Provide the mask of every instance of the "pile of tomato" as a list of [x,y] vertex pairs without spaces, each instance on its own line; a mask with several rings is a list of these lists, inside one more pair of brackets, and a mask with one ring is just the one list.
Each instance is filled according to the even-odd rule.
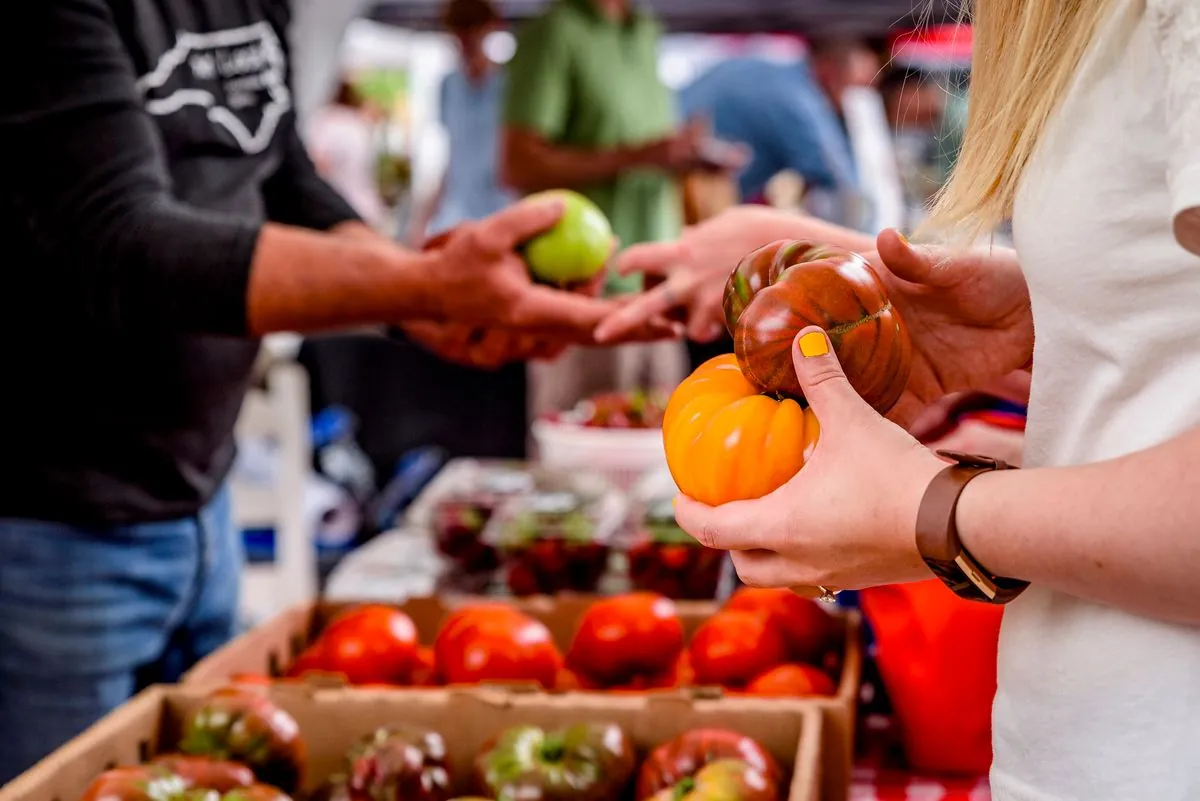
[[302,785],[307,752],[295,720],[264,696],[248,688],[230,687],[216,690],[186,718],[174,750],[157,757],[148,764],[121,766],[105,771],[93,781],[82,796],[82,801],[289,801]]
[[512,605],[501,601],[473,603],[458,608],[443,621],[432,643],[422,645],[412,619],[398,609],[380,605],[361,606],[338,615],[286,672],[290,679],[313,673],[338,674],[353,685],[418,686],[468,685],[483,683],[535,683],[548,690],[589,690],[637,691],[698,686],[719,686],[727,691],[774,696],[833,695],[841,643],[839,622],[816,603],[787,590],[742,588],[688,637],[674,602],[660,594],[635,592],[597,600],[584,611],[564,652],[546,625]]
[[[378,728],[356,739],[341,757],[334,772],[322,780],[310,801],[477,801],[523,799],[530,801],[608,801],[625,798],[649,801],[719,798],[734,801],[779,801],[786,794],[785,770],[759,742],[733,730],[709,728],[688,730],[642,755],[620,724],[594,720],[552,727],[524,724],[501,729],[466,759],[450,759],[450,742],[436,729],[404,722]],[[264,695],[243,686],[214,691],[186,720],[175,751],[157,756],[147,764],[114,767],[97,776],[83,794],[82,801],[290,801],[308,781],[309,755],[295,718]]]

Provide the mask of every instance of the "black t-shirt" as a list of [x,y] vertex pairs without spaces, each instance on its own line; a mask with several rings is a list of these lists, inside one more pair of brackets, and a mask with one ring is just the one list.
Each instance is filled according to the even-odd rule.
[[259,344],[246,335],[245,302],[249,270],[260,226],[267,220],[325,230],[356,215],[317,175],[294,128],[286,44],[287,9],[284,0],[38,0],[12,4],[0,38],[0,241],[5,307],[0,317],[0,455],[0,517],[24,517],[97,525],[176,518],[196,512],[220,486],[234,457],[233,430]]

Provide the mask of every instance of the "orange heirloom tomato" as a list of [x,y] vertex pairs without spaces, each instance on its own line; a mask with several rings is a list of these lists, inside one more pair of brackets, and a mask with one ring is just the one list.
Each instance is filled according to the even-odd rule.
[[819,436],[819,424],[811,409],[802,408],[797,401],[764,395],[745,377],[734,354],[725,354],[706,361],[680,384],[671,397],[664,416],[663,434],[668,466],[679,489],[684,494],[709,506],[763,497],[790,480],[810,458]]

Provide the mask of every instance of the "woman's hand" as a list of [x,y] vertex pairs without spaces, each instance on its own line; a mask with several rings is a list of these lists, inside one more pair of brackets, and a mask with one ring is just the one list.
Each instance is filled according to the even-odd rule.
[[751,586],[857,588],[924,579],[931,575],[915,547],[915,527],[918,509],[927,485],[947,464],[897,426],[872,410],[850,386],[821,328],[805,328],[792,347],[799,380],[819,421],[821,434],[811,461],[785,485],[764,498],[709,507],[680,495],[676,502],[677,522],[703,545],[730,551],[740,578]]
[[780,239],[808,239],[859,251],[870,250],[874,245],[873,237],[809,216],[756,205],[740,205],[687,229],[677,241],[634,245],[620,255],[617,266],[621,273],[644,273],[648,278],[648,290],[605,321],[596,331],[597,342],[611,342],[625,339],[653,316],[686,319],[688,337],[699,342],[709,342],[718,338],[726,329],[722,305],[725,282],[742,258],[757,248]]
[[878,253],[867,254],[908,327],[913,345],[913,368],[906,391],[887,417],[907,426],[928,405],[949,393],[986,387],[1028,364],[1032,357],[1033,327],[1028,288],[1013,251],[1004,250],[952,252],[941,248],[911,245],[895,230],[887,230],[878,236]]

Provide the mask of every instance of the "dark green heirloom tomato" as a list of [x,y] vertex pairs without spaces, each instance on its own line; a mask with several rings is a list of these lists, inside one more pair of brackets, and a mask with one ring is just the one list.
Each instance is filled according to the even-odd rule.
[[221,793],[226,793],[237,788],[248,787],[255,783],[255,776],[252,770],[242,763],[206,757],[181,754],[162,754],[151,760],[151,764],[164,767],[180,777],[192,788],[211,790]]
[[534,726],[515,726],[504,731],[484,748],[477,759],[477,774],[482,791],[499,801],[607,801],[623,797],[634,771],[635,755],[632,743],[623,729],[612,723],[585,723],[550,731]]
[[288,793],[296,792],[300,788],[305,757],[305,749],[296,720],[259,692],[246,687],[227,687],[214,692],[185,721],[179,749],[185,753],[241,762],[251,768],[260,781],[279,788]]

